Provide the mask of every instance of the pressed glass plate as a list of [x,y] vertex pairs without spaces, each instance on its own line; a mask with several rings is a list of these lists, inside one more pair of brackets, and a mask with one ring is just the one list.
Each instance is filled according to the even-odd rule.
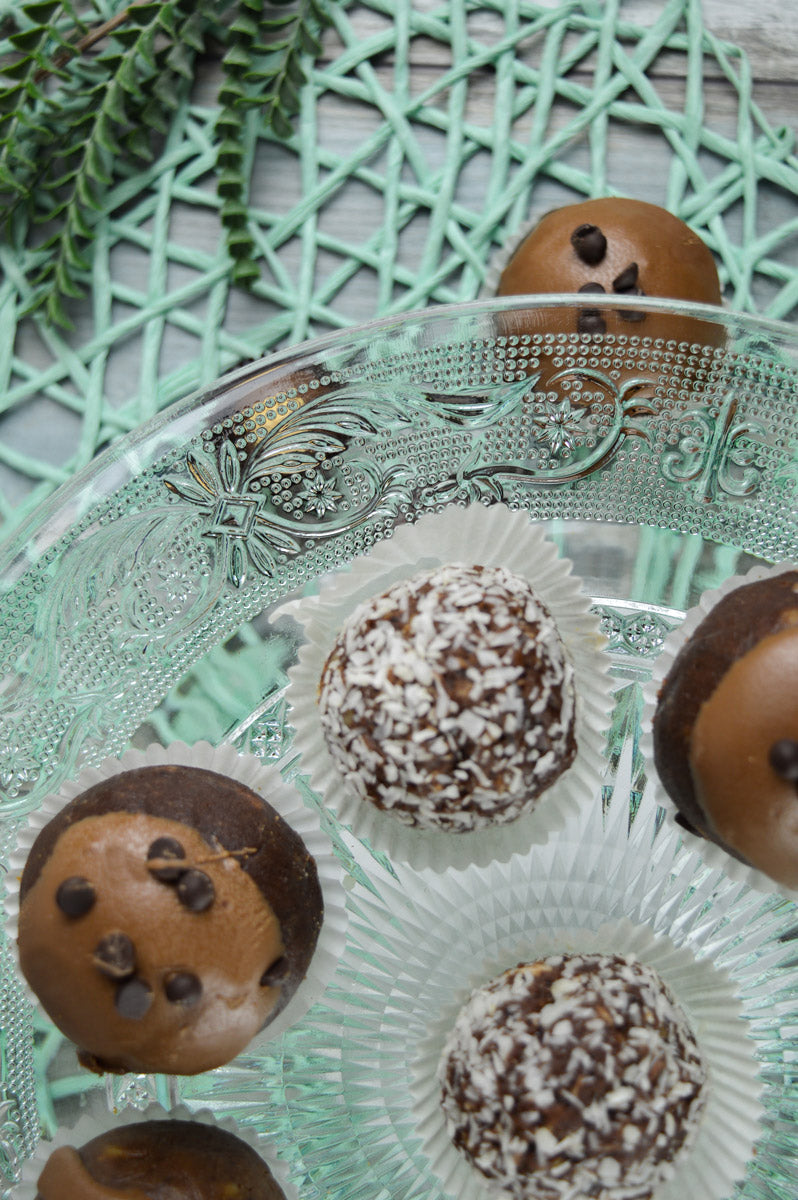
[[[435,309],[331,336],[236,372],[121,441],[37,512],[5,555],[0,602],[0,768],[2,855],[6,860],[21,822],[61,780],[131,744],[224,739],[277,765],[316,805],[292,749],[283,693],[300,635],[297,625],[270,615],[284,597],[312,590],[399,525],[453,504],[502,503],[541,522],[585,582],[608,637],[615,681],[604,786],[596,801],[639,849],[643,820],[659,838],[660,818],[646,810],[646,766],[638,747],[641,686],[666,635],[703,591],[754,564],[798,557],[798,332],[791,327],[725,311],[645,299],[590,296],[616,333],[577,335],[573,299],[495,301]],[[9,949],[3,945],[0,1171],[9,1184],[40,1134],[73,1120],[87,1092],[104,1089],[113,1109],[162,1101],[207,1104],[275,1138],[306,1197],[435,1196],[408,1113],[372,1105],[375,1063],[400,1070],[389,1044],[369,1059],[353,1049],[377,1035],[357,988],[390,968],[380,960],[381,928],[397,888],[412,895],[420,880],[363,846],[328,815],[325,822],[351,878],[352,939],[328,998],[282,1039],[194,1081],[126,1076],[105,1081],[80,1070],[72,1048],[22,999]],[[794,1200],[798,1187],[795,1068],[798,1041],[793,904],[709,877],[698,860],[670,859],[670,849],[657,859],[679,894],[673,902],[695,950],[733,962],[755,1035],[768,1116],[756,1156],[735,1196]],[[404,1089],[405,1077],[386,1068],[385,1088]],[[737,930],[732,943],[717,932],[723,923]],[[642,815],[618,825],[618,810]],[[635,919],[650,920],[641,897]]]

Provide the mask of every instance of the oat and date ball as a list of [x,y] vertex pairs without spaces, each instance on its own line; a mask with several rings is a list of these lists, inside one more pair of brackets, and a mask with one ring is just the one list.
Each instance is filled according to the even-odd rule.
[[657,973],[633,958],[612,954],[559,954],[512,968],[473,993],[460,1012],[445,1045],[439,1065],[444,1121],[451,1140],[473,1167],[517,1200],[647,1200],[689,1147],[697,1131],[706,1100],[706,1065],[684,1014]]
[[51,1153],[38,1180],[36,1200],[113,1200],[139,1200],[146,1196],[147,1200],[284,1200],[284,1194],[264,1161],[256,1151],[232,1133],[209,1124],[178,1120],[151,1120],[123,1126],[97,1136],[80,1147],[63,1146]]
[[[598,334],[613,333],[692,343],[704,341],[712,345],[722,344],[724,335],[721,327],[668,314],[648,313],[635,308],[601,309],[590,305],[590,295],[659,297],[712,305],[721,305],[720,283],[713,255],[701,238],[676,216],[657,205],[630,198],[604,197],[558,208],[544,215],[512,254],[501,275],[497,291],[499,295],[577,293],[585,302],[571,313],[545,315],[551,332]],[[559,320],[563,327],[550,327]]]
[[678,811],[677,821],[788,888],[798,889],[798,570],[786,570],[771,577],[737,586],[710,609],[675,657],[660,688],[652,725],[654,760],[659,779]]
[[286,1005],[306,974],[322,924],[323,902],[315,862],[301,839],[269,804],[243,784],[203,768],[169,765],[130,770],[98,783],[71,801],[42,829],[34,843],[21,878],[18,944],[21,971],[51,1019],[78,1047],[81,1064],[95,1071],[194,1074],[227,1063]]
[[459,833],[507,823],[533,808],[537,800],[571,764],[576,753],[574,671],[551,615],[526,580],[503,568],[449,564],[399,582],[359,606],[346,621],[323,668],[319,693],[320,718],[327,747],[341,775],[356,795],[411,826]]

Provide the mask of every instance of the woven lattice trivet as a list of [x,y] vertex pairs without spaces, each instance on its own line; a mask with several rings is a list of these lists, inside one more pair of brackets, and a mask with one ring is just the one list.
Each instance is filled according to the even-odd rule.
[[0,523],[6,536],[38,501],[90,460],[96,451],[176,399],[250,357],[369,317],[476,297],[492,254],[534,212],[586,195],[631,194],[666,205],[695,227],[718,255],[730,305],[787,319],[798,307],[798,275],[785,249],[798,230],[798,165],[789,131],[771,128],[754,101],[747,58],[704,28],[699,3],[678,0],[656,7],[652,26],[634,24],[639,4],[585,0],[550,7],[518,0],[429,4],[416,0],[362,0],[334,7],[334,28],[304,90],[295,137],[285,148],[249,124],[251,168],[250,219],[262,260],[262,277],[252,296],[231,288],[212,177],[215,110],[196,102],[178,111],[162,158],[116,191],[114,206],[100,223],[90,302],[72,311],[77,329],[69,335],[20,314],[29,300],[21,281],[24,255],[0,243]]

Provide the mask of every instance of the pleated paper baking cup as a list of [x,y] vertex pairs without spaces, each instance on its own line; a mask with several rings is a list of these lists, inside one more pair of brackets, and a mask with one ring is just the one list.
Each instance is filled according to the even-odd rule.
[[[480,1200],[493,1189],[488,1180],[465,1160],[448,1137],[443,1118],[439,1066],[446,1039],[462,1007],[472,992],[514,965],[558,954],[617,954],[655,969],[686,1014],[707,1068],[707,1100],[694,1137],[656,1192],[657,1200],[722,1200],[744,1170],[758,1132],[761,1107],[756,1098],[756,1065],[746,1044],[745,1029],[730,979],[706,962],[699,962],[685,947],[677,948],[669,938],[654,935],[648,928],[624,920],[603,924],[597,931],[571,928],[543,933],[529,931],[501,960],[491,957],[453,996],[418,1047],[413,1084],[414,1110],[425,1153],[446,1191],[463,1200]],[[733,1161],[732,1173],[715,1171],[717,1157],[728,1166]],[[735,1136],[728,1137],[729,1121],[734,1122]],[[696,1179],[701,1181],[697,1188],[686,1190]]]
[[[14,1200],[36,1200],[38,1193],[37,1182],[48,1160],[55,1151],[65,1147],[78,1149],[94,1138],[113,1132],[122,1126],[139,1125],[146,1122],[186,1122],[201,1126],[220,1130],[235,1137],[258,1155],[273,1178],[274,1182],[286,1200],[300,1200],[299,1193],[290,1179],[287,1166],[277,1155],[273,1145],[265,1139],[257,1137],[252,1131],[239,1127],[233,1119],[217,1117],[209,1110],[193,1111],[181,1105],[167,1111],[155,1103],[140,1111],[131,1109],[117,1115],[96,1103],[69,1128],[59,1129],[53,1138],[40,1141],[32,1156],[23,1165],[19,1181],[13,1192]],[[82,1200],[81,1196],[75,1195],[71,1200]]]
[[630,829],[629,803],[618,789],[605,817],[599,805],[545,845],[533,846],[527,856],[444,874],[396,869],[393,877],[372,871],[369,889],[355,888],[347,952],[321,1008],[308,1015],[308,1030],[291,1058],[298,1072],[291,1080],[300,1095],[312,1087],[313,1063],[304,1068],[298,1051],[312,1043],[322,1063],[335,1063],[313,1104],[292,1111],[289,1130],[320,1193],[389,1195],[395,1200],[482,1200],[492,1194],[486,1181],[445,1143],[434,1073],[444,1038],[469,991],[512,966],[558,949],[624,952],[657,969],[684,1010],[709,1067],[707,1105],[695,1139],[675,1177],[656,1193],[657,1200],[731,1200],[737,1180],[780,1154],[780,1132],[763,1120],[762,1088],[777,1113],[782,1084],[766,1065],[783,1052],[784,1020],[798,977],[798,967],[781,938],[795,920],[782,904],[771,904],[704,865],[663,821],[650,793],[644,796]]
[[[316,865],[324,906],[323,922],[306,976],[282,1011],[255,1036],[253,1043],[259,1043],[277,1037],[298,1020],[321,998],[327,983],[339,960],[346,938],[347,915],[342,868],[314,810],[305,806],[299,793],[285,782],[276,768],[267,767],[254,755],[240,753],[229,744],[214,746],[204,741],[191,745],[175,742],[165,747],[155,744],[143,749],[131,749],[118,758],[107,758],[96,766],[87,768],[46,799],[21,832],[11,856],[5,882],[6,931],[10,948],[16,957],[20,881],[30,851],[39,833],[69,802],[95,784],[124,772],[148,766],[179,765],[205,769],[237,781],[262,797],[301,838]],[[38,1000],[19,971],[19,977],[31,1002],[41,1008]]]
[[[561,830],[567,819],[595,801],[604,765],[602,750],[612,708],[603,639],[581,584],[541,527],[522,512],[513,512],[500,504],[486,508],[479,504],[432,514],[400,529],[325,585],[319,595],[288,603],[274,615],[291,614],[303,627],[305,641],[299,651],[298,662],[290,669],[287,695],[301,772],[309,775],[312,787],[356,835],[399,862],[440,871],[509,858]],[[343,622],[364,601],[424,570],[447,564],[501,566],[526,580],[553,617],[574,672],[576,756],[571,766],[539,797],[533,810],[504,825],[462,832],[422,829],[404,824],[399,818],[358,797],[346,784],[327,749],[320,722],[317,698],[322,669]]]
[[658,778],[653,754],[653,721],[659,693],[677,655],[701,623],[718,602],[740,586],[777,576],[785,572],[798,569],[794,563],[782,563],[774,566],[757,566],[744,575],[731,577],[719,586],[703,593],[697,604],[686,613],[683,623],[668,635],[654,663],[651,677],[643,689],[644,705],[641,717],[641,750],[647,761],[649,774],[656,791],[656,799],[686,844],[698,853],[709,866],[721,868],[733,879],[765,893],[772,893],[798,900],[798,890],[788,888],[767,876],[764,872],[740,860],[715,843],[682,828],[676,821],[678,809]]
[[[778,1162],[786,1194],[798,1194],[798,1165],[785,1163],[781,1114],[791,1075],[775,1066],[798,1042],[789,1023],[798,984],[798,962],[791,942],[797,915],[794,907],[743,888],[685,848],[647,791],[630,824],[629,797],[634,763],[621,762],[612,801],[604,815],[599,804],[571,822],[557,837],[505,862],[451,872],[372,869],[368,885],[353,888],[348,945],[324,1001],[286,1041],[298,1103],[287,1115],[283,1134],[301,1155],[301,1167],[322,1195],[390,1195],[393,1200],[458,1200],[492,1193],[465,1161],[432,1158],[441,1120],[428,1080],[437,1052],[430,1038],[441,1039],[473,985],[552,949],[622,949],[645,962],[649,955],[682,1007],[710,1064],[708,1103],[699,1131],[678,1175],[655,1200],[732,1200],[739,1178],[750,1176],[741,1195],[753,1195]],[[311,1045],[316,1056],[304,1062]]]

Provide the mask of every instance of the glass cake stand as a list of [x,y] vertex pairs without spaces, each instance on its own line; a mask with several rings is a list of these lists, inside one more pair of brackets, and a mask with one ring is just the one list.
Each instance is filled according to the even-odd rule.
[[766,1110],[755,1154],[728,1196],[775,1200],[798,1194],[795,1063],[798,1052],[797,912],[789,899],[736,884],[683,847],[652,802],[640,740],[641,689],[665,638],[704,590],[759,563],[798,558],[798,330],[717,309],[638,298],[590,297],[613,333],[578,335],[573,297],[495,300],[429,310],[329,336],[242,369],[180,403],[116,445],[38,510],[6,551],[0,570],[0,832],[4,862],[41,800],[80,770],[134,745],[227,741],[278,769],[320,812],[347,875],[351,925],[346,953],[322,1000],[288,1033],[255,1045],[228,1067],[189,1080],[132,1075],[103,1080],[79,1069],[73,1048],[26,1001],[8,945],[2,944],[0,1177],[7,1193],[35,1144],[99,1099],[119,1113],[155,1102],[210,1108],[272,1139],[304,1200],[449,1196],[425,1158],[410,1099],[413,1047],[432,1015],[418,1010],[412,987],[403,986],[402,947],[456,910],[463,879],[416,874],[355,838],[309,789],[294,751],[284,692],[301,635],[299,626],[273,613],[288,598],[309,594],[405,522],[473,502],[527,511],[575,566],[601,620],[612,664],[614,708],[607,716],[606,772],[586,828],[566,831],[561,846],[536,847],[529,868],[547,875],[548,890],[531,898],[547,928],[586,926],[601,919],[639,922],[727,970],[739,995]]

